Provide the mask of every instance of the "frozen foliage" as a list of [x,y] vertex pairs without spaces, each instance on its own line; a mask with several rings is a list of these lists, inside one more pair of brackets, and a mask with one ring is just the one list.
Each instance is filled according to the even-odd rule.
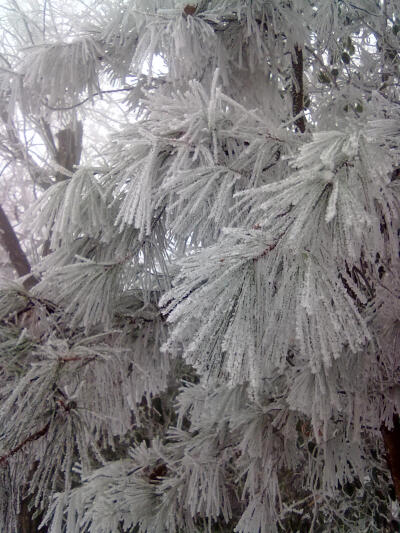
[[66,97],[73,97],[87,91],[92,94],[99,90],[99,83],[97,69],[102,52],[100,45],[88,36],[84,36],[69,43],[62,42],[35,47],[28,51],[25,58],[25,64],[20,68],[24,81],[24,91],[29,99],[41,99],[45,94],[50,105],[55,106]]
[[[0,530],[11,533],[18,529],[25,504],[48,533],[167,533],[228,532],[244,533],[396,531],[395,495],[385,454],[392,459],[388,438],[399,429],[400,400],[399,171],[400,159],[400,7],[397,0],[301,0],[290,2],[279,0],[118,0],[78,6],[77,17],[49,6],[54,28],[46,31],[46,2],[35,24],[22,16],[19,32],[31,28],[31,47],[0,55],[0,105],[7,117],[22,118],[43,134],[49,151],[42,194],[27,216],[33,233],[43,239],[42,256],[34,267],[35,285],[28,291],[19,283],[5,283],[0,290],[0,496]],[[83,163],[64,166],[50,129],[74,128],[85,115],[100,133],[94,146],[85,146]],[[115,107],[93,113],[98,98],[113,95]],[[22,158],[30,169],[41,156],[27,151]],[[104,123],[115,133],[99,141]]]

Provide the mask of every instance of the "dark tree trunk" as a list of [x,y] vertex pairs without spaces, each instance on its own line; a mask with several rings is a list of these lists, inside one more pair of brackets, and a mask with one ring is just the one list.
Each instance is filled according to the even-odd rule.
[[18,533],[46,533],[47,529],[46,527],[39,529],[41,518],[39,517],[33,518],[31,510],[29,508],[29,504],[27,499],[22,501],[20,513],[18,517]]
[[391,475],[395,491],[396,498],[400,503],[400,422],[399,415],[395,414],[393,418],[393,428],[389,429],[383,425],[381,426],[381,430],[387,455],[387,460]]
[[[12,265],[19,277],[25,276],[31,272],[31,268],[25,253],[22,249],[18,238],[8,218],[1,205],[0,206],[0,243],[7,252]],[[30,289],[36,282],[35,278],[31,276],[24,283],[25,288]]]
[[[304,109],[304,92],[303,73],[304,69],[303,62],[303,50],[297,44],[294,49],[294,53],[292,56],[293,78],[292,89],[292,109],[294,117],[298,116]],[[303,115],[295,120],[295,124],[300,132],[304,134],[306,127],[306,120]]]

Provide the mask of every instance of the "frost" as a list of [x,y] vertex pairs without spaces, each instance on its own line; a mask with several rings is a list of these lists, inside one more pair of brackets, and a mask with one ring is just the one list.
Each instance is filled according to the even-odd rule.
[[[30,290],[23,287],[26,278],[0,286],[0,467],[0,531],[17,532],[22,503],[28,498],[49,533],[195,533],[215,531],[245,533],[377,532],[389,530],[391,519],[390,480],[381,433],[395,425],[400,408],[398,357],[400,333],[399,202],[400,120],[398,4],[393,0],[340,2],[325,0],[286,2],[279,0],[138,0],[66,4],[53,0],[38,15],[37,3],[26,0],[27,15],[0,7],[0,18],[13,23],[0,48],[1,156],[10,159],[31,173],[42,190],[27,216],[36,251]],[[62,145],[55,131],[83,120],[95,134],[84,138],[82,164],[66,169],[59,164]],[[35,148],[36,136],[44,142]]]

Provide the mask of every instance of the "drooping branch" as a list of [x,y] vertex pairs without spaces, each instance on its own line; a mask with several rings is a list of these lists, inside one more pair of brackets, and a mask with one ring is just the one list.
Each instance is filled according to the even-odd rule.
[[292,56],[293,80],[292,85],[292,111],[294,117],[298,117],[295,121],[296,126],[301,133],[304,133],[306,128],[306,120],[304,116],[305,115],[299,116],[304,110],[304,91],[303,72],[304,68],[303,61],[303,50],[296,44]]

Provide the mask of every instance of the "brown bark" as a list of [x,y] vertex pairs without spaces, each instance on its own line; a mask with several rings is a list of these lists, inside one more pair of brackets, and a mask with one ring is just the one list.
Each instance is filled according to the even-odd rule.
[[[8,218],[1,205],[0,206],[0,243],[7,252],[9,256],[12,266],[20,277],[27,275],[31,272],[31,268],[25,253],[22,249],[17,236]],[[31,275],[24,283],[25,288],[30,289],[36,282],[35,278]]]
[[[73,173],[74,167],[79,166],[82,148],[82,137],[83,131],[82,122],[78,121],[75,128],[71,127],[61,130],[57,134],[58,146],[56,156],[56,162],[61,166]],[[58,180],[62,180],[67,178],[61,172],[56,176]]]
[[[49,529],[45,526],[39,529],[40,524],[42,520],[43,513],[41,512],[36,514],[34,509],[30,508],[30,498],[28,497],[22,499],[20,506],[20,512],[18,516],[18,525],[17,523],[18,530],[14,533],[47,533]],[[37,461],[33,465],[29,475],[31,478],[37,466]]]
[[20,513],[18,516],[18,533],[40,533],[38,532],[44,533],[48,530],[46,527],[39,530],[41,520],[39,517],[33,518],[32,514],[29,508],[29,501],[26,499],[24,499],[21,504],[21,508]]
[[[304,68],[303,61],[303,50],[297,44],[294,49],[294,55],[292,55],[293,78],[292,89],[292,109],[294,117],[298,116],[304,109],[304,93],[303,72]],[[300,132],[304,134],[306,127],[306,120],[303,115],[295,120],[295,124]]]
[[381,426],[381,431],[383,438],[387,456],[387,460],[391,475],[397,500],[400,502],[400,422],[399,415],[395,414],[393,417],[393,428],[389,429],[384,425]]

